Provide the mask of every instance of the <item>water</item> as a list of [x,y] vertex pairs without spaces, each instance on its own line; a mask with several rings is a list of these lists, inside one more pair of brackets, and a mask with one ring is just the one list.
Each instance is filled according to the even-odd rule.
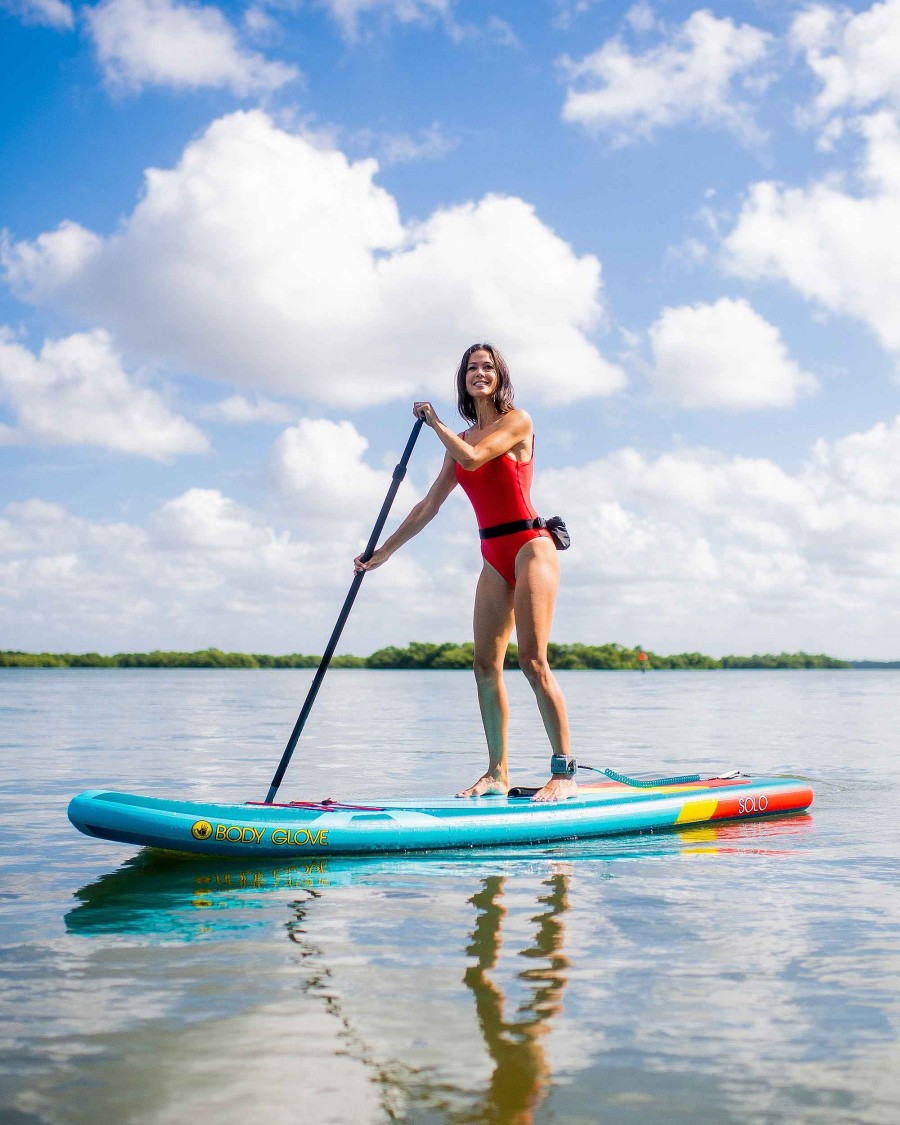
[[[352,860],[333,857],[293,866],[163,858],[78,835],[64,817],[70,795],[96,785],[170,796],[261,800],[310,678],[309,671],[8,671],[0,673],[0,790],[4,801],[0,973],[0,1120],[11,1125],[144,1125],[385,1122],[442,1123],[886,1123],[900,1122],[900,933],[897,810],[900,787],[900,675],[888,672],[563,673],[579,757],[597,766],[676,773],[729,767],[810,777],[817,795],[811,816],[553,846]],[[356,799],[451,792],[476,778],[483,758],[473,688],[467,673],[331,672],[281,794]],[[539,780],[547,757],[524,680],[511,675],[513,763],[518,781]]]

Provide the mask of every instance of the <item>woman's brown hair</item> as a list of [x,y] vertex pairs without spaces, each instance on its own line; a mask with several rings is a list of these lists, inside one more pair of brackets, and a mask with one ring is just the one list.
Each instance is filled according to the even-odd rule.
[[493,396],[493,403],[499,414],[504,414],[513,408],[514,391],[507,363],[499,350],[489,343],[475,343],[466,350],[459,365],[456,378],[458,411],[462,418],[473,424],[478,420],[473,398],[466,389],[466,376],[469,359],[474,352],[484,350],[490,354],[498,377],[498,384]]

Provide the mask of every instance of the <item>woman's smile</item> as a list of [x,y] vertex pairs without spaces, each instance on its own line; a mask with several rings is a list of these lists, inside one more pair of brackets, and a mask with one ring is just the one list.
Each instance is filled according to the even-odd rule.
[[466,373],[466,387],[471,395],[491,395],[497,387],[498,378],[491,355],[486,351],[477,351],[470,356],[469,362]]

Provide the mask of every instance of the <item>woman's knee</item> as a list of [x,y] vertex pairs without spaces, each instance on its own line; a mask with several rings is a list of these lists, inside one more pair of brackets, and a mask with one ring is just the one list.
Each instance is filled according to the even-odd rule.
[[519,665],[532,687],[543,685],[552,680],[552,674],[549,663],[546,657],[519,651]]
[[473,663],[473,671],[478,684],[494,682],[502,678],[503,668],[502,660],[499,661],[492,657],[476,654]]

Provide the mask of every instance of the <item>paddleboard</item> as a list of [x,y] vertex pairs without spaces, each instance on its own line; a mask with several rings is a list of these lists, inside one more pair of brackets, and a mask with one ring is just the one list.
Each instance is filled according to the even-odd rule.
[[787,777],[750,777],[739,775],[655,785],[652,780],[629,784],[610,780],[580,786],[576,797],[550,804],[532,802],[529,789],[503,797],[392,800],[357,804],[325,800],[271,804],[256,803],[226,804],[168,799],[93,789],[72,798],[67,811],[72,824],[87,836],[170,851],[208,855],[283,859],[334,854],[362,854],[565,841],[623,833],[670,829],[680,826],[802,812],[813,803],[813,791],[805,780]]

